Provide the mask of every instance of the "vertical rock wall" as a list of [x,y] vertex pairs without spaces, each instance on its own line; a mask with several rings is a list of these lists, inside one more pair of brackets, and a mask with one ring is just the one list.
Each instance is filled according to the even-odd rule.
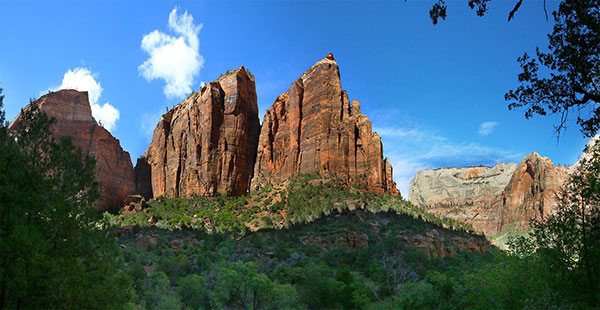
[[383,149],[380,136],[372,130],[370,120],[360,112],[360,103],[355,100],[351,105],[346,92],[341,87],[339,68],[331,53],[310,68],[296,81],[292,83],[289,90],[278,97],[264,117],[260,135],[257,158],[251,188],[255,190],[273,182],[284,180],[299,174],[316,173],[341,179],[348,184],[366,185],[368,190],[380,193],[389,192],[395,195],[399,193],[392,178],[392,168],[387,159],[383,159]]
[[194,93],[184,101],[162,116],[154,132],[151,144],[139,162],[139,172],[150,176],[150,182],[144,181],[143,177],[138,178],[138,191],[145,193],[151,192],[154,197],[163,195],[173,197],[211,196],[218,193],[225,195],[242,195],[247,193],[252,175],[260,127],[254,78],[243,66],[214,81],[206,84],[201,91]]

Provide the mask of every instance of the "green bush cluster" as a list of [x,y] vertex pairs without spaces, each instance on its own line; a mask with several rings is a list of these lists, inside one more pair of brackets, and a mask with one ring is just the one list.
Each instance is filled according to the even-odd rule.
[[[125,273],[131,277],[136,291],[134,302],[148,309],[162,309],[166,307],[178,309],[220,309],[224,308],[247,309],[375,309],[382,305],[388,304],[392,297],[386,292],[384,279],[386,270],[380,262],[383,253],[390,253],[392,249],[401,249],[404,268],[416,270],[414,281],[424,279],[428,271],[443,265],[453,264],[441,259],[426,260],[421,253],[400,245],[395,237],[403,233],[418,233],[436,229],[448,236],[461,233],[448,230],[430,223],[426,223],[405,215],[398,215],[393,212],[345,211],[334,211],[331,215],[319,218],[308,224],[293,224],[287,229],[270,229],[248,234],[236,241],[225,234],[209,233],[196,229],[169,229],[150,226],[138,228],[133,235],[119,237],[119,241],[123,246],[119,264]],[[354,249],[336,243],[340,236],[365,233],[368,237],[368,247]],[[141,236],[157,236],[157,245],[144,248],[139,247]],[[316,236],[328,242],[321,247],[308,241]],[[184,244],[176,249],[171,247],[173,240],[179,240]],[[488,258],[464,254],[474,260],[484,260]],[[376,223],[387,223],[380,225],[378,233],[372,229]],[[148,276],[143,268],[153,268],[153,273]]]

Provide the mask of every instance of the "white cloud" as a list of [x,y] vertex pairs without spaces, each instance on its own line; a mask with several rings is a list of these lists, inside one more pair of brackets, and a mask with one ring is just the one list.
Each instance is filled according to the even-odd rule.
[[481,136],[486,136],[492,133],[497,125],[498,125],[498,122],[482,122],[484,123],[480,124],[478,131],[478,134]]
[[447,139],[436,135],[431,132],[425,130],[414,128],[408,129],[404,128],[390,127],[383,127],[379,128],[374,128],[374,131],[378,133],[381,136],[392,137],[414,142],[431,141],[443,141]]
[[114,129],[116,125],[116,121],[120,118],[120,112],[113,106],[107,102],[102,105],[96,104],[91,104],[92,114],[99,123],[102,126],[110,132]]
[[186,11],[181,15],[177,14],[177,6],[169,14],[168,28],[177,36],[172,36],[155,30],[145,35],[142,40],[141,45],[142,50],[149,54],[150,58],[138,67],[140,74],[149,81],[156,79],[163,79],[166,83],[163,89],[164,94],[169,98],[178,97],[183,97],[191,92],[194,79],[204,64],[204,57],[198,53],[199,43],[198,34],[203,24],[194,25],[192,15]]
[[66,89],[74,89],[80,91],[87,91],[89,98],[93,117],[108,131],[112,131],[116,126],[116,122],[120,116],[119,110],[107,102],[101,105],[98,102],[101,96],[103,89],[100,84],[96,79],[97,74],[93,74],[88,68],[79,67],[72,70],[68,70],[63,77],[62,84],[58,87],[49,89],[51,90]]
[[90,103],[96,104],[98,101],[103,91],[103,89],[100,84],[100,83],[95,80],[95,76],[91,73],[90,69],[79,67],[72,70],[68,70],[64,75],[61,86],[60,85],[59,89],[75,89],[81,91],[87,91],[89,96]]

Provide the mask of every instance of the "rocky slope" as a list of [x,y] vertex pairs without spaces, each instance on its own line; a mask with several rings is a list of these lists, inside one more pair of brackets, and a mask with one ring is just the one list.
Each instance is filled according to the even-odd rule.
[[380,136],[372,130],[370,120],[361,113],[359,101],[354,100],[351,105],[347,94],[341,87],[339,68],[331,53],[306,71],[298,80],[293,83],[288,91],[278,97],[264,117],[258,147],[257,157],[251,187],[253,191],[272,183],[287,179],[295,175],[315,173],[339,179],[342,183],[366,186],[369,191],[381,193],[389,192],[395,195],[399,193],[392,178],[392,166],[383,156],[383,149]]
[[[60,90],[43,96],[26,107],[27,110],[31,105],[37,105],[41,111],[45,112],[48,116],[56,118],[56,122],[52,129],[53,136],[57,139],[66,136],[71,137],[74,145],[81,148],[83,152],[96,158],[96,178],[99,183],[100,191],[100,196],[95,205],[97,209],[114,211],[121,207],[124,199],[135,191],[134,172],[129,153],[122,149],[118,139],[114,138],[108,131],[98,124],[93,118],[87,92],[81,92],[74,90]],[[10,125],[9,130],[22,125],[19,114]]]
[[136,166],[137,190],[147,198],[164,195],[170,197],[211,196],[218,193],[226,195],[242,195],[247,193],[252,175],[260,127],[254,78],[243,66],[212,82],[208,83],[199,91],[194,93],[184,101],[162,116],[154,132],[151,144]]
[[410,189],[409,201],[427,208],[429,212],[446,217],[472,224],[474,228],[483,232],[487,235],[491,235],[508,230],[526,230],[529,226],[529,221],[533,219],[542,219],[555,212],[556,204],[554,197],[568,176],[568,169],[564,167],[557,167],[547,158],[541,156],[534,152],[525,157],[518,165],[501,163],[493,167],[447,168],[420,171],[411,182]]

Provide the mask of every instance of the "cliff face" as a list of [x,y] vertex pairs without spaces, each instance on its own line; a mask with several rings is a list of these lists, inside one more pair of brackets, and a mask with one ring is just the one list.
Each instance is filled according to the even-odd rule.
[[[92,115],[87,92],[81,92],[74,90],[61,90],[56,92],[52,92],[40,98],[26,107],[25,110],[31,105],[37,105],[40,110],[44,112],[50,117],[56,118],[56,122],[52,128],[52,134],[57,139],[66,136],[71,137],[74,145],[81,148],[83,152],[97,159],[95,174],[100,188],[100,196],[95,205],[97,209],[114,211],[121,207],[124,199],[135,191],[134,172],[129,153],[124,151],[121,147],[118,139],[114,138],[107,130],[97,124]],[[10,124],[9,129],[20,126],[20,115]]]
[[518,230],[526,230],[529,226],[529,221],[533,219],[541,221],[557,211],[557,206],[556,195],[566,181],[569,175],[567,167],[556,167],[549,158],[543,157],[534,152],[524,158],[517,167],[515,172],[496,203],[500,211],[500,221],[498,225],[498,231],[502,231],[512,226]]
[[510,180],[517,166],[513,163],[501,163],[493,167],[444,168],[432,170],[421,170],[410,183],[409,196],[408,200],[417,205],[426,206],[429,212],[446,217],[472,224],[474,228],[488,234],[493,234],[498,230],[499,210],[492,207]]
[[[139,176],[137,182],[138,191],[146,196],[190,197],[196,195],[211,196],[217,193],[228,195],[242,195],[247,193],[256,156],[256,150],[260,128],[254,78],[241,66],[240,68],[212,82],[206,84],[201,91],[195,93],[162,116],[154,132],[152,142],[136,167]],[[144,175],[150,177],[149,183]]]
[[503,190],[510,180],[517,166],[515,163],[500,163],[493,167],[480,166],[463,168],[444,168],[432,170],[423,170],[418,172],[410,184],[409,195],[409,200],[414,203],[422,205],[453,204],[462,204],[474,202],[474,201],[491,203]]
[[542,157],[534,152],[525,157],[519,165],[502,163],[492,167],[446,168],[420,171],[411,182],[409,200],[414,203],[423,206],[429,211],[438,215],[469,223],[476,229],[490,235],[505,231],[509,228],[522,231],[528,228],[530,219],[543,219],[556,211],[555,195],[568,177],[568,169],[564,167],[556,167],[547,157]]
[[324,176],[335,177],[348,184],[365,185],[368,190],[380,193],[389,192],[395,195],[399,193],[392,178],[392,165],[382,156],[383,150],[380,136],[372,131],[370,120],[360,112],[360,103],[355,100],[351,105],[346,93],[341,87],[339,68],[331,53],[315,64],[293,83],[288,91],[277,98],[264,117],[258,145],[258,151],[251,188],[255,190],[273,182],[284,180],[298,174],[319,173]]

